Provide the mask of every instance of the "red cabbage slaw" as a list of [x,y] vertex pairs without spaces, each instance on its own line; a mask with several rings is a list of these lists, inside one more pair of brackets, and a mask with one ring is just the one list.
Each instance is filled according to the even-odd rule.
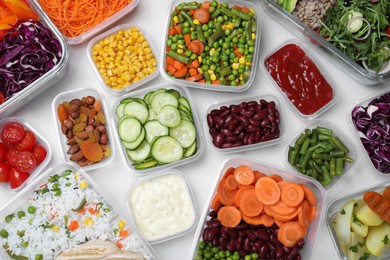
[[55,37],[51,30],[45,26],[42,22],[29,20],[21,23],[13,30],[7,33],[0,42],[0,91],[4,93],[7,100],[13,95],[28,86],[50,70],[59,62],[62,56],[62,50],[60,42]]
[[352,120],[358,132],[361,141],[366,150],[371,161],[377,170],[383,173],[390,173],[390,92],[389,92],[369,102],[367,106],[356,106],[352,112]]

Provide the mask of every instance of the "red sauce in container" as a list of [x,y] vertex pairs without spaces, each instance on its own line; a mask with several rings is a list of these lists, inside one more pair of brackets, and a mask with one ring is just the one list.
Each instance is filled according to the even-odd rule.
[[330,102],[333,98],[334,94],[332,88],[321,73],[317,67],[313,62],[299,46],[295,44],[287,44],[268,57],[265,61],[265,67],[277,84],[289,99],[300,112],[305,115],[309,115],[313,114]]

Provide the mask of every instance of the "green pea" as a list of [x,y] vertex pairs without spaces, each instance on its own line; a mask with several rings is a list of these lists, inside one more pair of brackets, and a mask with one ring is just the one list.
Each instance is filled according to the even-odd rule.
[[170,46],[171,46],[172,42],[172,40],[170,39],[167,40],[167,45]]
[[228,61],[229,57],[225,54],[223,54],[221,58],[222,61]]
[[176,35],[172,37],[172,41],[176,43],[178,39],[178,36]]
[[[235,77],[236,76],[238,75],[238,70],[234,69],[233,68],[232,73]],[[233,80],[234,80],[234,79],[233,78]]]
[[227,8],[229,7],[229,4],[227,3],[222,3],[221,6]]
[[237,42],[238,44],[238,40],[239,41],[237,37],[233,37],[232,42],[236,44]]
[[186,27],[184,28],[183,29],[183,34],[187,34],[190,33],[190,28]]
[[217,18],[217,22],[221,24],[225,21],[224,20],[223,16],[218,16]]
[[207,24],[203,24],[202,27],[203,32],[204,31],[208,31],[209,28]]
[[5,229],[1,229],[3,230],[0,230],[0,236],[3,238],[7,238],[9,234],[8,233]]
[[250,46],[252,47],[249,47],[249,52],[252,53],[254,52],[254,47]]
[[226,36],[229,36],[231,33],[231,29],[226,29],[224,32]]
[[229,56],[231,54],[231,50],[230,49],[226,49],[225,52],[225,54]]
[[170,47],[171,47],[171,49],[176,51],[178,49],[178,45],[176,43],[172,43]]
[[42,260],[43,259],[43,255],[41,254],[36,254],[35,256],[35,260]]
[[203,72],[204,71],[206,71],[210,68],[209,67],[207,64],[203,64],[201,68]]
[[204,32],[204,37],[207,38],[211,37],[210,36],[210,33],[207,31]]
[[11,215],[7,215],[5,218],[5,222],[7,223],[10,223],[14,217],[14,214],[9,214]]
[[19,211],[18,214],[18,218],[23,218],[25,216],[25,212],[23,211]]
[[245,50],[242,48],[238,48],[238,50],[240,53],[244,53]]
[[230,81],[234,81],[236,77],[234,77],[236,76],[232,74],[228,76],[228,78]]
[[191,32],[190,35],[191,40],[193,40],[197,39],[197,36],[195,32]]
[[212,61],[215,63],[218,63],[219,61],[219,56],[216,55],[212,57]]
[[210,68],[213,72],[214,71],[216,70],[216,65],[212,64],[211,63]]
[[228,21],[229,19],[230,18],[226,15],[223,15],[224,21]]
[[212,20],[208,22],[209,29],[210,28],[214,28],[215,25],[214,20],[213,22]]
[[217,9],[213,6],[210,6],[209,8],[209,12],[212,13]]
[[178,34],[178,38],[180,39],[184,39],[184,35],[182,34]]
[[229,58],[234,59],[236,56],[232,51],[229,56]]
[[61,191],[60,189],[56,190],[55,189],[54,196],[60,196],[62,192]]
[[252,259],[250,255],[246,255],[244,258],[244,260],[251,260]]
[[241,69],[241,68],[237,70],[238,72],[238,74],[243,74],[244,70],[245,69]]
[[213,48],[218,48],[219,46],[219,42],[217,41],[213,43]]
[[210,51],[210,46],[206,45],[204,48],[205,51],[208,52]]
[[23,241],[22,244],[23,247],[28,247],[29,243],[28,241]]
[[250,46],[254,46],[254,41],[253,40],[249,40],[248,42],[247,40],[247,44]]
[[186,22],[183,23],[183,27],[185,28],[189,28],[190,27],[190,23],[186,21]]
[[204,258],[207,259],[211,259],[211,253],[209,252],[205,252],[204,254]]
[[182,45],[184,44],[184,40],[180,39],[177,41],[177,44]]
[[193,60],[197,59],[197,55],[193,53],[192,53],[190,57],[191,60]]
[[251,255],[252,259],[258,259],[259,257],[260,256],[256,253],[252,253]]
[[216,2],[215,0],[211,2],[211,6],[215,7],[219,7],[218,6],[217,0]]
[[206,56],[206,53],[204,51],[200,56],[203,58],[207,57]]
[[185,54],[185,56],[189,57],[193,54],[192,53],[190,50],[186,50],[184,54]]
[[228,61],[224,61],[220,64],[224,67],[229,66],[229,65]]
[[239,40],[239,43],[244,44],[246,41],[247,40],[243,37],[242,36]]

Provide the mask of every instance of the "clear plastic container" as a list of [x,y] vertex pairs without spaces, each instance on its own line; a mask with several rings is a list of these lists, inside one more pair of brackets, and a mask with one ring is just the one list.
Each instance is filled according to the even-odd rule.
[[[382,193],[384,189],[390,185],[388,182],[382,184],[354,192],[340,197],[330,202],[329,203],[326,210],[326,216],[325,218],[327,226],[329,232],[336,250],[340,258],[341,259],[346,260],[351,259],[344,252],[344,250],[348,252],[349,248],[341,244],[337,236],[336,231],[336,227],[334,226],[337,222],[335,220],[338,213],[342,206],[347,202],[351,200],[358,200],[362,199],[365,192],[370,191],[375,191],[379,193]],[[388,245],[380,256],[376,258],[372,253],[368,259],[381,260],[390,259],[390,251]],[[354,208],[356,204],[358,208],[360,203],[354,203]],[[362,246],[356,248],[362,251]],[[380,243],[382,243],[383,238],[380,238]],[[368,231],[370,233],[370,226]],[[365,243],[363,242],[363,248]],[[358,259],[363,259],[362,257]],[[365,252],[369,253],[368,251]]]
[[65,162],[77,163],[70,160],[71,155],[67,153],[70,147],[67,143],[67,137],[62,133],[61,126],[58,116],[57,111],[58,105],[65,101],[68,102],[75,98],[80,99],[84,97],[91,96],[95,97],[96,100],[101,100],[101,104],[106,121],[106,128],[108,139],[108,147],[110,148],[111,154],[108,158],[104,158],[98,162],[91,165],[87,165],[82,167],[85,171],[89,171],[97,169],[105,166],[111,163],[116,153],[116,150],[114,144],[112,130],[110,124],[110,114],[106,104],[105,100],[99,91],[91,88],[82,88],[68,91],[58,94],[54,99],[52,105],[53,117],[56,125],[57,133],[58,131],[57,137],[59,146],[62,152],[61,154]]
[[[208,145],[214,150],[218,152],[223,153],[240,152],[255,149],[269,146],[277,144],[281,142],[285,134],[285,120],[284,116],[283,107],[281,103],[278,98],[274,95],[270,93],[262,93],[264,94],[253,96],[246,96],[226,101],[220,102],[216,102],[208,107],[204,116],[203,124],[204,126],[206,138]],[[225,106],[229,107],[231,105],[239,105],[243,102],[255,101],[260,104],[261,98],[268,102],[274,101],[276,109],[278,110],[280,122],[279,125],[279,137],[268,141],[260,142],[252,144],[245,145],[237,147],[227,148],[220,148],[216,147],[213,143],[213,138],[209,132],[210,128],[207,122],[207,115],[209,115],[212,110],[216,109],[220,109],[220,107]]]
[[[155,78],[159,74],[158,67],[158,57],[156,49],[147,33],[138,26],[131,24],[124,24],[116,27],[92,39],[89,43],[87,47],[87,53],[88,59],[99,81],[102,86],[108,93],[116,95],[122,95],[128,92],[132,91],[136,89]],[[131,28],[137,28],[141,32],[145,39],[148,43],[151,50],[157,62],[155,69],[153,73],[138,81],[121,89],[117,90],[109,87],[104,81],[95,63],[92,59],[92,48],[95,44],[108,37],[116,33],[121,30],[126,30]]]
[[36,138],[37,144],[41,145],[46,149],[47,153],[46,157],[39,166],[34,169],[35,170],[30,173],[30,177],[23,183],[18,187],[14,189],[11,189],[9,182],[0,182],[0,189],[7,191],[13,192],[17,192],[20,191],[25,188],[28,184],[29,183],[37,177],[48,164],[50,161],[52,157],[52,152],[51,147],[48,141],[38,132],[27,122],[21,119],[19,119],[15,117],[6,117],[8,118],[1,119],[0,122],[0,132],[1,132],[5,125],[12,122],[17,122],[23,125],[26,130],[29,130],[33,132]]
[[312,259],[320,226],[321,226],[325,205],[326,193],[323,187],[317,182],[311,179],[309,179],[286,170],[275,166],[250,159],[238,158],[230,158],[225,161],[221,167],[212,186],[213,188],[208,197],[208,201],[203,210],[195,234],[188,259],[196,259],[197,247],[202,238],[203,229],[205,228],[205,223],[211,218],[207,215],[211,212],[211,202],[217,190],[218,183],[228,168],[243,165],[249,166],[253,170],[257,170],[267,175],[274,174],[278,174],[285,180],[304,184],[314,192],[317,200],[317,209],[315,217],[308,228],[305,240],[305,245],[300,252],[302,259]]
[[51,30],[53,34],[58,40],[60,44],[62,51],[62,57],[58,63],[49,71],[36,80],[28,86],[16,93],[10,98],[6,101],[0,105],[0,115],[3,117],[10,115],[22,107],[26,105],[26,103],[33,99],[41,93],[50,86],[59,81],[64,75],[66,71],[68,62],[69,54],[68,47],[65,40],[57,29],[42,11],[35,3],[33,0],[27,1],[34,12],[38,15],[39,19],[47,28]]
[[[140,179],[129,188],[125,198],[126,207],[133,224],[149,243],[153,245],[159,243],[174,239],[189,233],[194,229],[198,218],[194,196],[182,172],[174,169],[169,169]],[[133,205],[131,199],[136,189],[141,189],[143,196],[139,193],[136,200],[141,200],[142,206],[138,204],[139,210],[150,212],[149,216],[154,216],[156,220],[147,219],[142,225],[148,225],[148,223],[158,222],[158,227],[160,231],[154,230],[159,236],[154,238],[149,237],[151,230],[147,231],[148,234],[142,231],[142,227],[136,222],[135,211],[136,205]],[[153,203],[154,207],[147,209],[145,203]],[[175,227],[177,229],[169,234],[162,234],[163,231],[172,231]],[[178,212],[183,217],[177,216]],[[180,221],[183,226],[179,226]],[[188,202],[188,206],[184,204]]]
[[390,80],[390,71],[388,65],[386,72],[382,74],[377,74],[361,66],[350,58],[331,43],[322,37],[316,32],[301,22],[293,15],[289,13],[284,9],[274,0],[265,0],[262,1],[265,8],[273,17],[278,22],[284,27],[296,35],[310,43],[312,48],[316,51],[325,52],[330,60],[337,66],[344,71],[354,79],[361,84],[370,85],[387,82]]
[[[79,177],[85,180],[87,187],[96,192],[100,196],[104,203],[103,205],[109,209],[115,217],[125,220],[125,223],[129,223],[128,219],[122,217],[115,208],[111,205],[109,201],[105,200],[101,189],[85,171],[76,165],[68,163],[62,163],[54,166],[47,167],[45,172],[41,176],[30,183],[26,188],[0,209],[0,226],[4,221],[5,217],[21,208],[25,208],[26,204],[30,204],[33,198],[37,196],[37,190],[41,189],[44,185],[48,183],[49,178],[56,174],[60,174],[67,170],[71,170],[73,173],[77,173]],[[125,228],[131,228],[130,236],[134,236],[132,243],[135,247],[137,243],[139,244],[138,249],[142,250],[146,259],[157,260],[156,254],[147,241],[143,240],[136,230],[131,225],[125,224]],[[117,223],[112,223],[112,226],[103,225],[95,229],[96,232],[110,232],[104,228],[115,229],[112,227],[117,227]],[[11,259],[2,247],[0,249],[0,259]],[[65,240],[73,238],[65,235],[65,232],[58,232],[57,234],[63,235]],[[58,220],[51,218],[54,223],[59,221],[63,222],[65,215]],[[57,214],[64,214],[69,215],[73,213],[72,212],[57,212]],[[62,198],[61,195],[53,198],[57,198],[60,202]],[[102,240],[107,234],[101,234]],[[91,192],[89,192],[87,197],[91,196]],[[45,217],[49,220],[49,216],[41,216]],[[43,220],[36,219],[38,222]],[[80,239],[77,243],[81,243]],[[63,225],[59,228],[62,229]],[[54,235],[56,232],[52,232]]]
[[[321,114],[328,110],[331,106],[335,104],[339,96],[337,87],[333,80],[310,51],[308,49],[305,44],[296,40],[290,39],[283,42],[277,47],[267,55],[264,56],[261,61],[261,66],[267,76],[268,80],[272,82],[272,84],[285,98],[285,99],[292,109],[304,119],[311,120],[317,117]],[[289,44],[294,44],[298,46],[303,50],[307,57],[309,57],[313,62],[325,79],[329,84],[332,89],[333,93],[333,98],[326,104],[315,112],[311,114],[304,114],[292,103],[287,94],[285,94],[275,81],[267,70],[265,66],[265,62],[269,57],[282,48]]]
[[[91,28],[78,36],[72,37],[63,36],[68,44],[71,45],[75,45],[80,44],[86,41],[91,38],[95,35],[102,31],[106,28],[130,13],[138,4],[140,0],[132,0],[128,5],[103,21],[99,24]],[[47,15],[42,7],[39,3],[39,0],[30,0],[34,2],[34,5],[38,7],[44,14],[46,18],[46,19],[50,20],[49,15]]]
[[[256,4],[249,1],[231,0],[220,0],[217,2],[223,3],[227,3],[231,6],[236,5],[245,6],[255,11],[255,18],[257,22],[257,32],[255,44],[255,48],[253,54],[252,67],[249,79],[244,85],[239,86],[217,85],[203,83],[193,82],[172,77],[169,76],[166,71],[166,66],[165,62],[166,58],[166,44],[168,37],[167,33],[164,34],[164,38],[163,43],[161,50],[162,50],[160,66],[160,71],[164,78],[170,81],[174,82],[175,85],[179,85],[183,86],[192,87],[199,89],[218,91],[235,92],[242,92],[248,89],[252,84],[254,80],[256,73],[258,61],[260,54],[261,26],[261,19],[263,10],[259,4]],[[172,12],[178,4],[185,2],[192,2],[188,0],[173,0],[170,6],[166,15],[167,18],[164,32],[168,32],[170,19]],[[196,2],[200,3],[205,2],[202,0]]]
[[338,175],[333,178],[331,183],[330,183],[324,187],[328,191],[337,183],[342,183],[349,175],[353,174],[353,170],[358,163],[358,155],[353,143],[351,141],[342,130],[341,130],[334,124],[327,120],[317,119],[305,125],[296,133],[286,148],[284,157],[284,163],[289,169],[297,174],[301,175],[306,178],[314,180],[313,178],[303,174],[298,171],[289,163],[288,158],[288,154],[290,146],[293,147],[296,141],[299,137],[304,131],[306,129],[313,129],[319,126],[327,128],[333,130],[333,135],[339,138],[342,143],[350,150],[346,155],[350,157],[354,160],[352,163],[346,162],[344,164],[344,171],[342,175]]
[[[138,90],[134,92],[126,94],[116,101],[112,109],[113,114],[112,125],[115,126],[115,135],[117,144],[121,149],[121,155],[127,166],[141,176],[147,174],[165,169],[170,168],[176,167],[184,164],[189,163],[194,161],[200,157],[204,149],[202,128],[196,111],[196,107],[194,103],[188,90],[184,87],[178,87],[174,85],[159,85]],[[149,92],[156,91],[161,88],[177,90],[180,94],[180,95],[185,97],[188,101],[190,105],[192,112],[194,123],[196,130],[196,135],[197,149],[196,153],[191,156],[174,162],[153,167],[139,170],[134,167],[130,161],[127,156],[126,149],[121,142],[117,129],[118,118],[115,114],[116,108],[124,98],[130,97],[135,98],[135,97],[142,98]]]
[[[347,114],[347,121],[350,128],[353,133],[354,137],[354,138],[359,145],[358,145],[365,159],[366,165],[370,165],[368,166],[373,170],[369,172],[374,172],[376,176],[385,177],[390,177],[390,173],[384,173],[378,170],[374,165],[369,156],[369,155],[360,138],[362,136],[364,136],[364,134],[359,132],[354,123],[353,124],[352,113],[355,107],[366,107],[370,102],[379,97],[387,93],[390,93],[390,92],[389,88],[385,90],[380,92],[372,95],[363,99],[359,101],[351,108]],[[383,118],[385,118],[384,115]]]

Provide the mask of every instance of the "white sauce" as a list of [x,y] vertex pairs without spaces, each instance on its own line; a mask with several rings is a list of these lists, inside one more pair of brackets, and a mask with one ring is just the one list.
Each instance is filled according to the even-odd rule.
[[193,224],[195,220],[195,213],[191,197],[187,189],[184,181],[180,176],[173,174],[169,174],[143,182],[132,190],[130,196],[130,202],[133,214],[137,227],[147,240],[153,241],[167,237],[188,230]]

